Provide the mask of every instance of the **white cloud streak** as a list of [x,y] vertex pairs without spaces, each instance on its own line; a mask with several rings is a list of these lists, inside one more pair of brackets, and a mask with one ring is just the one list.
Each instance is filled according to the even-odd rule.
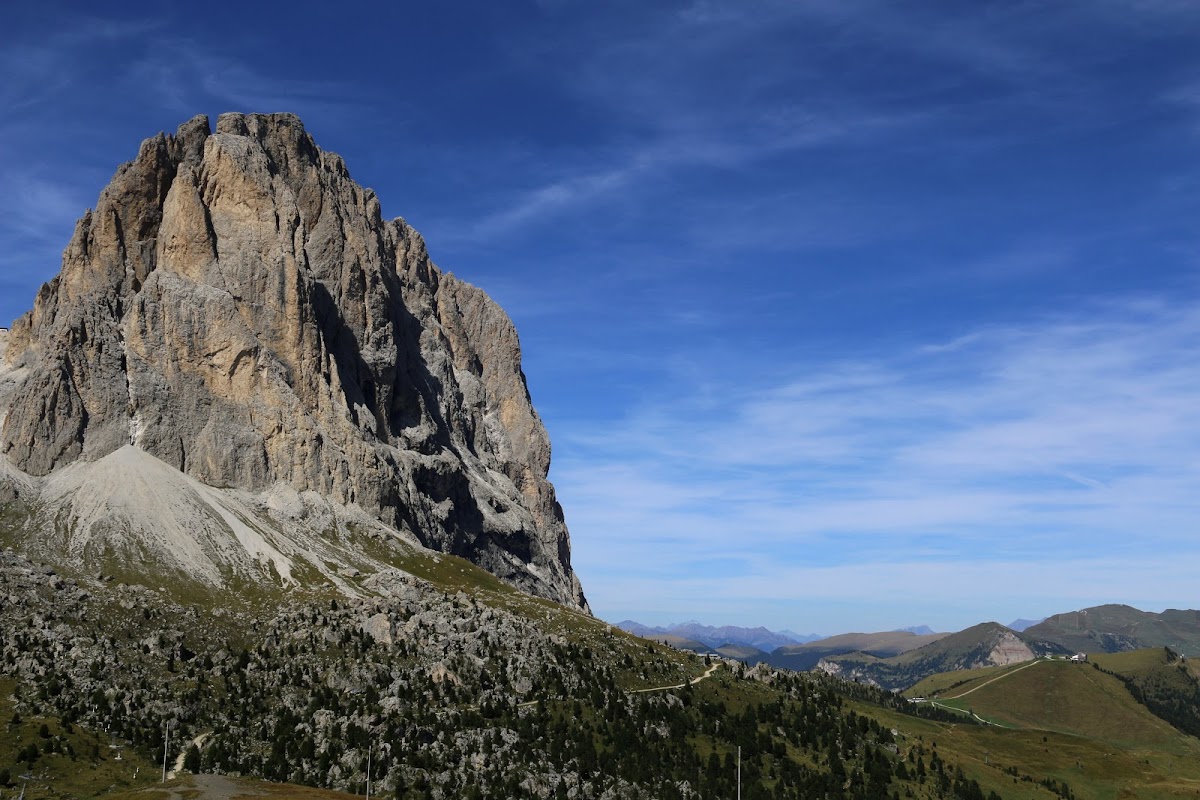
[[[458,228],[457,244],[491,243],[496,236],[601,207],[610,210],[639,204],[639,194],[669,182],[674,175],[707,170],[741,170],[805,152],[831,152],[879,141],[885,148],[938,151],[939,157],[972,157],[1011,143],[1012,133],[1003,122],[1018,109],[1040,108],[1061,126],[1094,116],[1097,106],[1067,57],[1029,33],[1080,23],[1077,14],[1041,13],[1033,25],[1027,8],[922,15],[919,10],[898,11],[887,3],[838,1],[719,3],[702,0],[671,14],[651,15],[657,22],[612,31],[610,37],[581,46],[584,37],[571,37],[575,69],[563,74],[564,87],[579,105],[603,119],[610,132],[591,152],[556,158],[541,151],[518,171],[529,183],[501,189],[492,200],[493,210]],[[787,240],[854,242],[867,217],[841,214],[832,235],[805,224],[797,212],[769,228]],[[920,80],[898,80],[885,91],[861,91],[852,73],[886,71],[892,59],[926,65]],[[782,30],[796,33],[791,48],[770,43]],[[955,92],[973,80],[992,89]],[[740,64],[737,70],[713,72],[715,63]],[[847,63],[845,50],[861,50],[862,60]],[[765,226],[743,225],[749,235]],[[1079,107],[1076,114],[1063,114],[1066,107]],[[821,209],[810,204],[795,211]]]
[[266,73],[240,58],[187,39],[167,39],[148,48],[144,57],[130,64],[126,80],[133,86],[152,91],[161,105],[182,115],[194,114],[197,107],[216,102],[222,104],[220,111],[233,110],[261,112],[289,111],[306,116],[306,111],[321,114],[343,111],[360,104],[360,92],[343,83],[319,80],[300,80]]
[[566,173],[544,184],[517,194],[506,208],[487,215],[476,222],[460,240],[489,241],[498,234],[533,223],[544,223],[566,212],[587,208],[604,201],[620,197],[627,201],[637,184],[663,179],[673,171],[698,168],[735,169],[772,158],[780,154],[863,140],[920,123],[919,115],[907,113],[893,115],[867,114],[851,116],[844,112],[809,112],[788,114],[748,126],[752,130],[724,131],[701,123],[688,132],[664,131],[651,140],[601,157],[600,164],[570,164],[560,167]]
[[[925,591],[924,564],[938,573],[937,594],[951,606],[991,580],[1015,607],[1028,582],[1014,581],[1021,565],[1072,565],[1050,583],[1063,611],[1102,585],[1111,597],[1152,603],[1184,588],[1180,563],[1197,564],[1200,500],[1200,308],[1151,301],[1114,304],[1016,326],[981,328],[948,345],[923,347],[878,363],[815,365],[808,376],[751,386],[725,385],[721,400],[695,402],[684,385],[675,397],[649,404],[613,429],[567,431],[567,457],[561,432],[556,480],[572,529],[580,572],[597,575],[602,597],[640,597],[645,608],[669,607],[674,596],[710,591],[716,576],[724,596],[751,604],[763,599],[758,587],[782,601],[818,597],[835,584],[853,586],[853,595],[883,603],[892,591]],[[888,565],[890,580],[864,574],[864,564]],[[624,577],[632,563],[642,579],[635,588]],[[1132,557],[1140,571],[1120,571]],[[1164,582],[1149,579],[1157,564]]]

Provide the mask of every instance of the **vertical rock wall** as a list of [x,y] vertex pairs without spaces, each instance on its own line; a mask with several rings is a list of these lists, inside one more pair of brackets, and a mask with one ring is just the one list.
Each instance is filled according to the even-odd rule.
[[586,610],[586,602],[570,564],[569,537],[548,476],[549,439],[529,399],[516,331],[505,313],[480,290],[436,269],[419,235],[401,220],[384,221],[375,194],[352,181],[340,157],[320,150],[295,116],[224,114],[212,133],[204,116],[143,143],[136,159],[122,167],[75,229],[59,276],[41,288],[33,310],[15,323],[4,356],[8,373],[19,377],[0,430],[0,449],[11,463],[33,476],[44,476],[80,459],[93,461],[130,444],[213,487],[261,491],[278,484],[319,492],[342,505],[356,504],[435,549],[466,557],[524,590]]

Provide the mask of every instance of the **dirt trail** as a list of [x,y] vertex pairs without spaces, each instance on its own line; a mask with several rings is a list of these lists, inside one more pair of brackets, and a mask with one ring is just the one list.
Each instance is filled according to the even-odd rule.
[[978,690],[995,682],[1011,676],[1040,662],[1042,659],[1036,659],[1018,668],[1000,675],[974,687],[963,693],[950,697],[943,697],[942,700],[952,700],[964,697]]
[[687,686],[696,684],[710,677],[719,667],[721,663],[713,663],[704,674],[682,684],[633,690],[629,691],[630,694],[637,693],[644,693],[677,689],[681,689]]
[[[1042,659],[1036,659],[1015,669],[988,680],[966,691],[951,697],[939,698],[943,700],[956,700],[967,696],[974,692],[991,684],[1009,677],[1021,671],[1036,665]],[[967,713],[980,723],[998,727],[1007,727],[985,719],[969,709],[961,709],[951,706],[944,705],[936,700],[931,699],[928,701],[931,705],[951,711]]]
[[[721,663],[713,663],[704,674],[680,684],[632,690],[628,690],[629,694],[665,691],[684,688],[690,685],[694,685],[710,677],[719,667]],[[535,700],[531,701],[523,702],[517,705],[518,708],[536,705],[540,701]]]
[[173,767],[167,774],[168,779],[174,779],[177,774],[183,770],[187,750],[191,745],[195,745],[198,749],[202,749],[204,741],[211,735],[211,731],[200,734],[192,739],[187,746],[181,749],[176,758]]

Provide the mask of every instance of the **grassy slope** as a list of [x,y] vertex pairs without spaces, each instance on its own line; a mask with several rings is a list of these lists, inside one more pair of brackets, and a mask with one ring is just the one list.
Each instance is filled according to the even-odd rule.
[[[910,696],[940,696],[939,703],[970,710],[1011,728],[944,726],[938,744],[960,761],[988,760],[1042,777],[1066,781],[1079,798],[1194,797],[1200,792],[1200,741],[1181,734],[1134,700],[1119,680],[1088,665],[1059,661],[1039,661],[1032,665],[1019,665],[935,676],[911,688]],[[1146,654],[1122,654],[1126,666],[1143,666],[1153,660]],[[1012,792],[997,788],[1006,798]]]
[[[15,798],[24,782],[19,776],[26,773],[27,765],[17,761],[18,754],[33,743],[42,754],[35,763],[26,793],[28,799],[52,796],[95,796],[102,791],[139,788],[151,785],[160,774],[155,766],[128,749],[121,753],[121,760],[116,759],[117,751],[110,748],[108,739],[102,732],[90,731],[78,725],[67,727],[54,718],[25,717],[15,724],[12,697],[17,684],[12,679],[0,678],[0,770],[7,769],[10,774],[11,796]],[[51,741],[56,741],[65,752],[46,753]],[[49,738],[40,736],[42,724],[46,726]],[[0,788],[0,796],[9,797],[10,789]]]
[[965,653],[983,649],[990,650],[994,645],[993,641],[997,635],[1005,630],[997,623],[988,622],[979,624],[944,637],[915,650],[905,652],[887,659],[893,663],[906,665],[922,663],[938,663],[952,661],[960,657]]
[[716,648],[716,652],[723,656],[740,660],[753,664],[763,660],[767,654],[763,651],[751,646],[742,646],[729,644]]
[[1124,747],[1153,747],[1158,750],[1178,747],[1180,739],[1178,732],[1137,703],[1119,680],[1087,665],[1060,661],[1039,661],[1027,669],[1011,671],[1005,678],[983,685],[968,695],[969,687],[945,693],[942,700],[948,704],[961,704],[983,716],[996,719],[1013,727],[1055,731],[1097,739]]
[[1106,670],[1131,677],[1156,675],[1165,677],[1186,674],[1200,678],[1200,659],[1178,659],[1169,657],[1164,649],[1156,647],[1111,654],[1097,654],[1089,656],[1089,660]]
[[[897,712],[877,712],[872,715],[897,731],[901,755],[906,756],[919,747],[936,749],[942,759],[960,764],[966,774],[979,782],[984,792],[995,791],[1007,800],[1025,800],[1031,798],[1052,798],[1057,796],[1036,782],[1053,774],[1045,767],[1058,768],[1058,764],[1047,765],[1031,763],[1030,748],[1011,732],[975,726],[917,719]],[[1018,777],[1011,776],[1003,770],[1013,764],[1020,765]],[[872,713],[868,708],[859,706],[855,709],[865,713]],[[1035,780],[1023,780],[1027,775]]]
[[1137,674],[1154,670],[1164,663],[1164,651],[1158,648],[1145,648],[1139,650],[1110,654],[1095,654],[1089,657],[1091,661],[1098,664],[1104,669],[1122,674]]
[[[985,791],[995,790],[1005,798],[1048,797],[1054,796],[1023,777],[1030,776],[1036,781],[1047,778],[1068,783],[1076,797],[1097,799],[1195,797],[1200,790],[1200,773],[1193,756],[1160,752],[1152,748],[1122,749],[1105,742],[1074,735],[1040,730],[1010,730],[988,727],[926,722],[923,737],[925,741],[935,741],[942,758],[960,763],[968,775],[978,780]],[[908,718],[897,715],[899,724],[917,730]],[[1005,771],[1011,768],[1019,774],[1015,776]]]
[[1200,665],[1193,659],[1180,658],[1176,653],[1164,648],[1149,648],[1142,650],[1113,654],[1101,654],[1092,657],[1092,661],[1102,669],[1115,674],[1123,680],[1132,694],[1152,712],[1185,733],[1200,737]]
[[689,650],[695,652],[709,652],[714,649],[699,641],[672,634],[654,634],[649,636],[643,637],[650,640],[663,643],[682,650]]
[[958,670],[929,676],[902,692],[907,697],[936,697],[942,694],[953,694],[958,689],[966,690],[1025,665],[1025,664],[986,667],[969,670]]

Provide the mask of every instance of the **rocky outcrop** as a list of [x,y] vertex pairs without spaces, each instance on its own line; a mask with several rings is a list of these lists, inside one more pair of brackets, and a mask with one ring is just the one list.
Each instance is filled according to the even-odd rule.
[[976,666],[1004,666],[1034,660],[1037,656],[1028,643],[1014,633],[1002,632],[997,638],[995,645],[989,653],[984,663]]
[[320,150],[295,116],[223,114],[213,134],[205,116],[144,142],[135,161],[123,165],[76,227],[58,276],[41,288],[32,311],[18,320],[0,348],[0,452],[11,467],[36,478],[135,447],[209,487],[262,493],[282,486],[361,510],[430,548],[468,558],[524,590],[586,610],[586,602],[570,564],[569,536],[548,475],[550,443],[526,389],[517,334],[505,313],[480,290],[435,267],[420,236],[402,220],[384,221],[375,193],[352,182],[342,158]]

